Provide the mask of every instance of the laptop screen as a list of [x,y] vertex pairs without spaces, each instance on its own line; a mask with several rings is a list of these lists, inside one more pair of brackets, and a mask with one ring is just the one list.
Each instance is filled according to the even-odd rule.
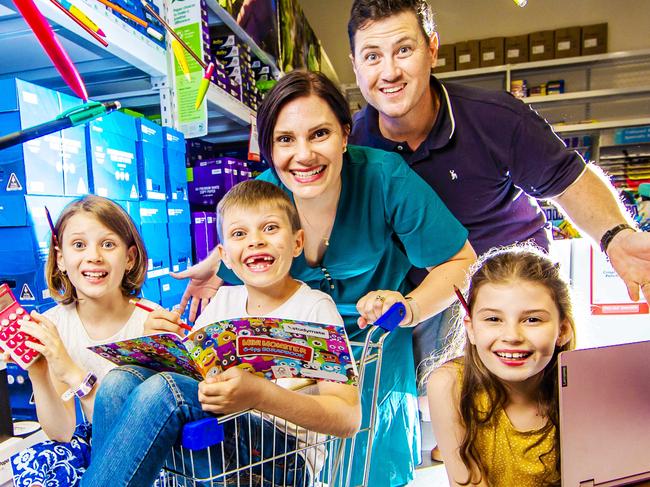
[[564,352],[560,354],[559,373],[560,399],[561,462],[562,483],[563,487],[586,486],[606,486],[623,485],[650,479],[650,341],[640,342]]

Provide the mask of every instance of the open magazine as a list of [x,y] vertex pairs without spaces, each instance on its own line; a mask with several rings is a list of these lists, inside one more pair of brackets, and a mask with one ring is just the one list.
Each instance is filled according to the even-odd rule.
[[89,347],[89,349],[117,365],[138,365],[158,371],[177,372],[199,380],[216,375],[231,367],[240,367],[268,379],[295,378],[317,379],[357,385],[358,374],[344,327],[276,318],[247,317],[216,322],[199,329],[182,338],[175,334],[158,334]]

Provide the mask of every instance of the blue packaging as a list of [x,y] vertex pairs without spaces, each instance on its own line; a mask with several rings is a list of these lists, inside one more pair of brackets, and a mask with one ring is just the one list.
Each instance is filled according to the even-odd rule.
[[191,218],[189,202],[185,201],[167,201],[168,222],[169,248],[171,271],[176,272],[185,269],[191,264],[192,252],[192,246],[190,226],[191,224]]
[[144,283],[141,292],[142,297],[157,304],[161,304],[160,283],[160,278],[147,278]]
[[[61,131],[62,166],[64,181],[64,194],[72,196],[81,196],[89,193],[90,189],[90,181],[88,163],[88,157],[86,143],[86,132],[84,124]],[[76,97],[61,93],[59,93],[59,97],[61,105],[61,110],[65,111],[83,104],[82,100]]]
[[87,127],[90,166],[91,170],[91,188],[96,195],[122,200],[139,200],[137,163],[136,158],[136,141],[137,137],[134,118],[119,112],[113,112],[105,116],[97,118],[89,123]]
[[155,123],[143,118],[136,118],[137,141],[138,177],[140,195],[143,198],[154,200],[165,200],[167,196],[165,176],[165,167],[163,155],[163,128]]
[[650,141],[650,125],[645,126],[635,127],[620,128],[615,131],[614,140],[615,144],[645,143]]
[[182,133],[169,127],[163,127],[164,141],[164,158],[167,177],[166,183],[167,187],[167,199],[172,201],[177,200],[188,200],[187,179],[185,160],[185,141]]
[[171,310],[180,303],[187,284],[187,280],[178,280],[168,275],[160,277],[160,282],[161,304],[164,308]]
[[138,232],[141,232],[140,201],[126,200],[114,200],[114,202],[118,204],[124,208],[129,215],[133,221],[135,225]]
[[141,232],[148,254],[148,268],[147,278],[159,277],[169,273],[170,264],[169,243],[167,228],[168,219],[166,202],[144,200],[140,202],[140,220]]

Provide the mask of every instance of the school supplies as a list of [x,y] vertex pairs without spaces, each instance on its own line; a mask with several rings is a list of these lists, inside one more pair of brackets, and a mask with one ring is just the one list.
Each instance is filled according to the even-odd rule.
[[59,42],[47,21],[37,8],[32,0],[14,0],[14,3],[21,14],[36,36],[39,42],[48,55],[66,83],[77,96],[85,101],[89,98],[83,80],[65,50]]
[[95,118],[111,112],[121,107],[120,102],[103,102],[105,103],[91,101],[82,105],[67,110],[58,115],[55,119],[0,137],[0,150],[37,138],[71,127],[87,123]]
[[30,315],[19,305],[7,283],[0,285],[0,348],[11,355],[11,357],[22,369],[27,369],[35,360],[40,354],[35,350],[26,345],[25,341],[40,343],[38,340],[20,331],[20,325],[16,322],[20,319],[25,320],[31,320]]
[[50,1],[74,22],[82,28],[98,42],[107,48],[108,44],[102,37],[105,37],[104,32],[89,18],[80,10],[75,6],[71,4],[66,0],[52,0]]
[[174,38],[171,41],[171,45],[174,56],[179,64],[184,75],[187,81],[191,80],[188,62],[183,49],[179,42]]
[[247,317],[216,322],[195,331],[183,339],[176,334],[159,334],[90,347],[89,349],[117,365],[139,365],[160,372],[166,371],[179,373],[199,380],[216,375],[232,367],[238,367],[268,379],[295,378],[317,379],[352,384],[357,384],[358,374],[344,327],[276,318]]
[[210,62],[200,83],[195,104],[195,109],[198,110],[204,100],[209,87],[212,75],[215,67],[214,63]]
[[148,23],[142,19],[130,12],[112,2],[108,0],[97,0],[102,4],[123,16],[135,22],[145,28],[148,28]]
[[[143,304],[139,301],[134,299],[130,299],[129,302],[139,308],[145,310],[143,311],[151,312],[155,310]],[[182,328],[188,331],[192,331],[192,327],[189,325],[183,322],[182,322],[178,325]]]
[[471,317],[469,306],[463,295],[459,289],[455,284],[453,287],[455,293],[466,313],[468,317]]

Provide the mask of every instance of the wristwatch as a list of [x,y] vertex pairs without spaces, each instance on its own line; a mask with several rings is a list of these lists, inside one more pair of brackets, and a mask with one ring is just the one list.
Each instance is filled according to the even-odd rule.
[[603,253],[607,254],[607,250],[609,245],[615,236],[622,231],[628,229],[636,231],[637,229],[626,223],[622,223],[617,225],[610,229],[605,232],[602,237],[600,243],[600,247]]
[[75,396],[79,398],[82,398],[90,393],[94,387],[97,381],[97,376],[93,372],[89,372],[84,379],[79,385],[76,389],[71,388],[65,391],[61,396],[61,400],[67,401],[71,399]]

